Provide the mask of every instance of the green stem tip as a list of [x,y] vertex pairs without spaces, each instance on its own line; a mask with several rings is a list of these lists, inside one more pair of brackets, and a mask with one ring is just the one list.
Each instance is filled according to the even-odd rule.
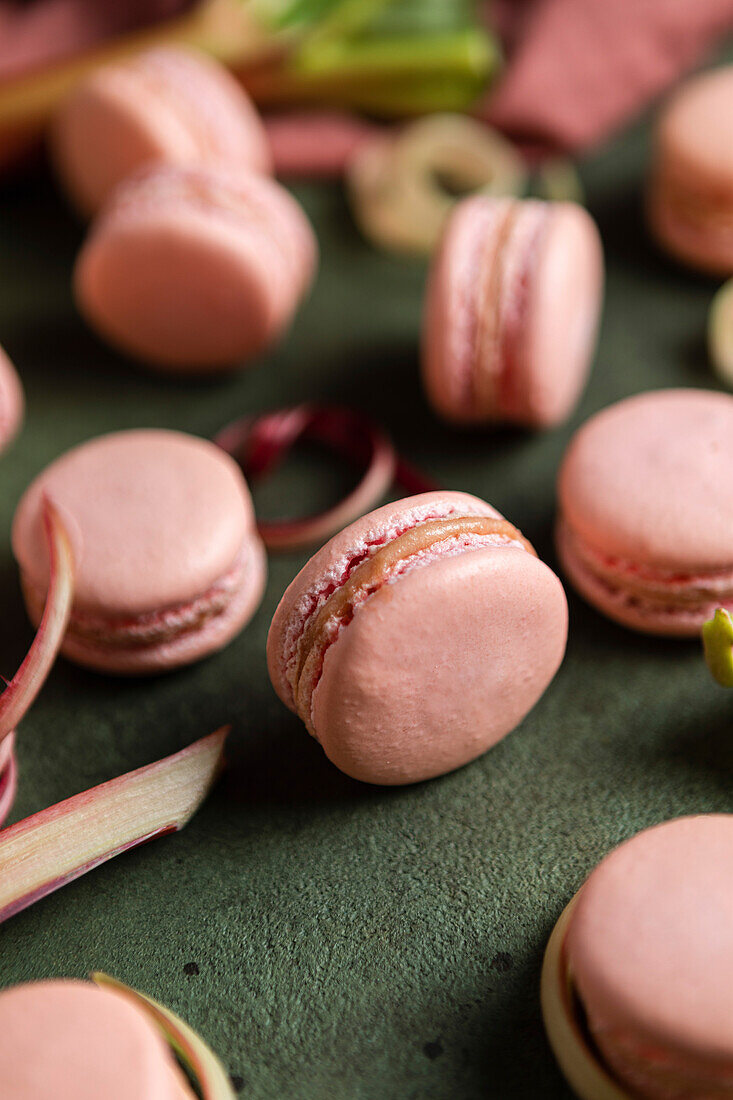
[[702,634],[705,658],[710,671],[717,682],[725,687],[733,687],[733,621],[730,615],[726,610],[719,608],[712,619],[705,623],[702,629]]

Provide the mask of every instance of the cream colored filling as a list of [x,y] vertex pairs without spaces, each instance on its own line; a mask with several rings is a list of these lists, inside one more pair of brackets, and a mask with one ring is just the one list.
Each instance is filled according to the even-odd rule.
[[536,557],[534,549],[515,527],[502,518],[472,516],[429,520],[412,528],[400,535],[359,565],[342,585],[332,593],[306,627],[298,643],[294,677],[292,687],[298,713],[312,734],[311,699],[321,671],[325,652],[335,636],[334,626],[342,626],[350,621],[356,607],[368,596],[388,582],[400,565],[440,544],[466,536],[493,537],[508,544],[516,544]]

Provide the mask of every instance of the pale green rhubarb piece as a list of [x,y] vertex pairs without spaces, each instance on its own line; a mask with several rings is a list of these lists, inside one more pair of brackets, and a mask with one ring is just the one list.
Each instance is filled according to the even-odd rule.
[[115,856],[156,838],[182,829],[200,806],[222,768],[224,746],[228,730],[223,729],[196,742],[174,755],[126,774],[48,808],[0,832],[0,923]]

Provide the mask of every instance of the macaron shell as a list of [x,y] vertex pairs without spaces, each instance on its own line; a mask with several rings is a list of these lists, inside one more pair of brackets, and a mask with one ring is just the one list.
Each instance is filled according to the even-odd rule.
[[697,197],[692,207],[685,208],[685,202],[670,196],[663,179],[652,180],[646,202],[648,220],[653,233],[669,254],[679,261],[709,275],[727,277],[733,274],[733,197],[728,210],[707,206],[705,198],[701,195]]
[[66,189],[81,212],[88,216],[100,209],[117,184],[146,163],[156,161],[178,164],[218,160],[261,172],[272,171],[271,156],[265,130],[246,92],[224,68],[203,54],[179,47],[164,47],[145,52],[121,64],[102,67],[72,93],[59,111],[52,132],[53,159]]
[[[124,676],[146,676],[168,671],[193,663],[217,652],[230,643],[248,623],[260,605],[264,592],[267,576],[266,550],[258,537],[249,542],[246,571],[240,586],[232,595],[225,609],[214,616],[204,619],[197,628],[178,635],[174,632],[163,642],[137,647],[116,643],[112,633],[103,641],[92,642],[67,633],[62,646],[62,654],[75,663],[99,672]],[[34,607],[26,594],[26,602],[32,620],[36,626],[40,622],[41,610]]]
[[561,468],[558,485],[560,511],[577,536],[608,557],[665,570],[691,572],[725,569],[733,565],[733,507],[728,474],[733,462],[733,396],[691,389],[657,391],[634,396],[609,407],[589,420],[572,439]]
[[0,994],[0,1061],[2,1065],[3,1095],[12,1100],[101,1100],[182,1100],[185,1095],[175,1091],[171,1054],[162,1039],[144,1015],[126,999],[110,991],[99,990],[89,982],[53,981],[15,987]]
[[520,548],[491,548],[436,560],[382,587],[355,611],[354,617],[327,650],[321,678],[313,696],[313,726],[327,756],[344,772],[367,783],[402,784],[424,780],[459,767],[483,753],[516,726],[538,700],[562,662],[567,634],[567,607],[561,583],[546,565]]
[[670,99],[662,114],[657,135],[657,156],[674,170],[675,175],[697,190],[709,187],[713,198],[725,195],[733,202],[733,66],[729,65],[701,74],[682,85]]
[[[595,1038],[608,1056],[650,1061],[657,1072],[671,1062],[683,1070],[691,1062],[692,1073],[702,1060],[725,1068],[725,1080],[729,1082],[733,1063],[733,998],[730,979],[733,962],[733,816],[720,814],[676,819],[642,832],[611,853],[593,872],[582,889],[570,923],[566,943],[568,964]],[[722,1084],[708,1078],[709,1091],[688,1081],[688,1096],[727,1096]]]
[[118,183],[144,164],[159,158],[165,153],[175,162],[195,157],[195,145],[183,122],[170,116],[139,90],[126,72],[101,72],[74,94],[59,113],[51,136],[54,165],[65,190],[80,213],[89,218],[101,208]]
[[568,202],[550,206],[547,226],[541,239],[528,293],[527,312],[517,366],[517,383],[509,385],[516,406],[512,410],[515,418],[538,427],[551,427],[565,420],[574,408],[587,379],[596,340],[603,295],[603,254],[601,241],[595,222],[582,207]]
[[81,254],[75,274],[76,300],[89,323],[111,342],[134,357],[159,367],[202,369],[224,367],[260,352],[274,332],[274,312],[267,276],[254,240],[246,237],[232,247],[232,228],[213,217],[183,207],[159,213],[154,221],[123,227],[118,225],[92,239]]
[[[612,587],[588,568],[575,546],[565,525],[559,523],[556,534],[557,549],[564,573],[581,596],[608,618],[630,629],[659,636],[699,638],[702,624],[713,616],[717,607],[725,607],[733,613],[733,604],[728,596],[711,594],[707,607],[700,604],[685,606],[684,601],[676,600],[671,592],[668,605],[653,604],[633,596],[622,587]],[[727,591],[733,587],[733,569],[728,578]]]
[[22,422],[24,411],[24,397],[21,382],[14,367],[5,352],[0,347],[0,451],[4,450],[16,436]]
[[247,541],[254,536],[254,515],[246,484],[234,461],[212,443],[177,432],[158,430],[139,430],[111,434],[87,442],[65,454],[37,477],[21,500],[12,526],[13,551],[28,582],[44,592],[48,582],[47,550],[42,528],[42,500],[44,492],[53,500],[69,528],[76,564],[75,610],[114,616],[134,616],[182,604],[205,593],[232,568]]
[[726,276],[733,273],[733,81],[733,66],[728,65],[694,77],[679,88],[662,111],[656,133],[652,170],[646,198],[647,215],[653,233],[664,247],[677,259],[707,273]]
[[460,202],[449,217],[429,273],[423,315],[422,340],[422,373],[428,399],[438,414],[456,423],[472,423],[478,418],[472,402],[474,361],[478,328],[477,314],[482,271],[493,259],[499,224],[509,205],[509,200],[492,202],[477,197]]
[[148,171],[122,185],[87,240],[76,262],[74,281],[77,304],[89,323],[114,344],[152,365],[179,370],[213,370],[231,367],[261,351],[288,323],[300,297],[312,278],[317,250],[310,224],[293,198],[273,181],[249,173],[218,169],[164,167]]
[[382,546],[410,527],[436,517],[474,515],[500,517],[499,513],[484,501],[469,494],[451,491],[434,491],[392,502],[365,515],[339,532],[314,555],[289,585],[277,608],[268,634],[267,651],[269,674],[276,692],[287,706],[294,710],[293,694],[287,675],[287,667],[306,621],[315,607],[342,583],[353,563],[368,557],[370,549]]
[[428,398],[438,413],[457,423],[515,422],[536,428],[553,426],[569,416],[586,382],[594,348],[603,295],[603,252],[596,224],[582,207],[571,203],[547,203],[477,196],[459,203],[449,220],[429,276],[423,321],[422,368]]

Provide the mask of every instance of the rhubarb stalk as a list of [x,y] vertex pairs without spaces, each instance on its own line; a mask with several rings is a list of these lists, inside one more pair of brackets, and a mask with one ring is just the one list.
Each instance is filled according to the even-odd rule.
[[72,606],[74,589],[74,568],[71,544],[66,530],[57,510],[47,497],[43,509],[43,523],[49,552],[50,572],[49,586],[43,617],[31,647],[15,676],[0,698],[0,743],[14,730],[32,705],[50,671],[65,635]]
[[0,827],[4,821],[13,803],[17,782],[17,764],[11,739],[14,731],[33,703],[48,675],[63,641],[72,607],[74,588],[74,566],[70,539],[58,512],[50,500],[44,499],[42,516],[49,557],[49,586],[43,616],[30,650],[14,677],[0,697]]
[[10,734],[0,745],[0,828],[11,809],[14,800],[17,784],[17,766],[14,748],[14,734]]
[[204,800],[221,768],[224,745],[228,731],[223,729],[196,742],[176,754],[112,780],[40,812],[0,832],[0,922],[6,919],[115,856],[155,838],[182,829]]

